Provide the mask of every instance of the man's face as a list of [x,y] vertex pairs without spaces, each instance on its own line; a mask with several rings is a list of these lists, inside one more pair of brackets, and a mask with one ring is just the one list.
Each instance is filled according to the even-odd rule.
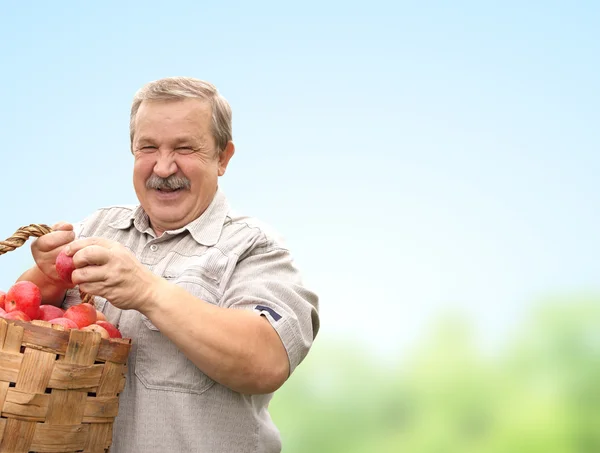
[[219,156],[211,130],[212,121],[211,106],[198,98],[169,101],[143,101],[139,108],[135,121],[135,133],[132,145],[135,160],[133,176],[135,191],[140,202],[150,219],[153,228],[157,234],[182,227],[199,217],[209,205],[217,189],[218,177],[223,175],[234,150],[232,142]]

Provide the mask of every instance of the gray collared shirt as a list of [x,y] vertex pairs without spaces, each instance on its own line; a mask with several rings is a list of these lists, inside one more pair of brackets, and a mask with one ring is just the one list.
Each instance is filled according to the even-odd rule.
[[[307,354],[319,329],[318,297],[305,287],[289,251],[279,237],[255,219],[239,215],[231,211],[223,193],[218,190],[211,204],[200,217],[183,228],[165,233],[157,238],[150,226],[148,217],[140,206],[120,206],[100,209],[76,226],[77,237],[103,237],[119,242],[132,251],[140,262],[157,274],[186,290],[203,301],[226,308],[251,310],[266,317],[279,335],[288,354],[291,372],[297,367]],[[132,338],[132,349],[129,357],[126,386],[120,397],[119,413],[114,423],[112,453],[163,452],[242,453],[273,453],[281,451],[280,435],[266,410],[272,395],[246,395],[235,392],[209,378],[180,352],[173,343],[156,328],[148,318],[134,310],[121,311],[102,298],[95,297],[96,306],[121,330],[123,336]],[[78,290],[67,291],[64,308],[79,302]]]

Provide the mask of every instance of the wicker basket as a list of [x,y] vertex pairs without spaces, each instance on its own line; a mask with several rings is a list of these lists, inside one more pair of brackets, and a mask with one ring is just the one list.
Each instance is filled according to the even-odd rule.
[[[102,339],[99,333],[76,330],[65,331],[61,326],[56,326],[44,321],[25,322],[0,319],[0,453],[37,452],[108,452],[112,441],[112,426],[118,411],[118,396],[125,386],[125,365],[131,346],[131,339]],[[0,241],[0,255],[23,244],[29,236],[40,236],[52,230],[44,225],[31,225],[21,229],[6,241]]]

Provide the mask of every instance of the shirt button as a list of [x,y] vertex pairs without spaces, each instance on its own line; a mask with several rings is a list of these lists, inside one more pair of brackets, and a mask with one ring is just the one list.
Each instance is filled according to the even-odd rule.
[[158,250],[158,246],[156,244],[152,244],[150,247],[150,249],[152,252],[156,252]]

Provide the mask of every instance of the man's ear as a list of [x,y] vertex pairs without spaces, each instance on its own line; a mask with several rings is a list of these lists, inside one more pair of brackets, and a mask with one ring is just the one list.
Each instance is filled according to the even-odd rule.
[[218,176],[222,176],[224,175],[229,162],[235,152],[235,147],[232,141],[229,141],[226,146],[224,150],[220,153],[219,157],[219,161]]

